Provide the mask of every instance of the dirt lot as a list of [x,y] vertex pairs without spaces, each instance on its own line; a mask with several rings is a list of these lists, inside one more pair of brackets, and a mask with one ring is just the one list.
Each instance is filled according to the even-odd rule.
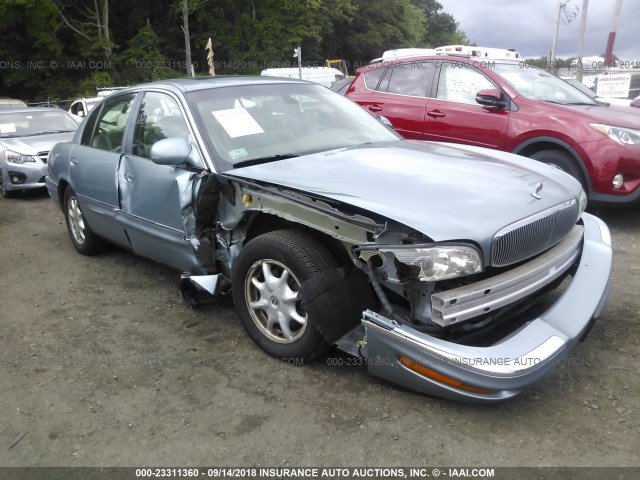
[[612,295],[602,317],[589,336],[566,361],[528,393],[501,405],[483,406],[452,403],[403,390],[368,375],[360,367],[330,366],[326,358],[300,368],[268,358],[247,338],[229,303],[193,310],[183,304],[177,286],[177,273],[117,249],[90,259],[77,254],[67,236],[63,217],[44,192],[13,200],[0,199],[0,404],[3,408],[0,429],[0,466],[146,466],[151,465],[198,466],[436,466],[638,466],[640,438],[640,295],[640,208],[598,212],[611,226],[616,247]]

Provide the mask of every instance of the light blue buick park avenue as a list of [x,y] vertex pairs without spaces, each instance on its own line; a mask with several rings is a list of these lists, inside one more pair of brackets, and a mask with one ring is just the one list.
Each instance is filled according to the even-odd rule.
[[185,302],[195,306],[218,296],[232,295],[237,313],[249,336],[266,352],[276,357],[312,360],[336,346],[356,357],[372,374],[408,388],[439,397],[478,402],[494,402],[517,396],[557,365],[588,332],[607,300],[612,257],[611,238],[606,224],[586,212],[586,197],[579,182],[554,167],[512,154],[468,146],[403,140],[387,125],[347,99],[321,86],[298,80],[263,77],[222,77],[161,81],[118,91],[97,105],[84,120],[71,142],[59,143],[50,151],[46,187],[64,214],[71,241],[80,254],[93,255],[111,243],[176,269]]

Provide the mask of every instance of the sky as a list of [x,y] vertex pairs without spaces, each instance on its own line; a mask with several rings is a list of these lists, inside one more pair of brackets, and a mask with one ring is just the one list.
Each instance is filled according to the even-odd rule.
[[[479,46],[501,48],[516,48],[525,58],[533,57],[548,56],[551,50],[555,18],[557,14],[558,0],[438,0],[443,7],[443,11],[452,15],[468,38]],[[584,57],[601,55],[605,52],[608,35],[611,29],[616,0],[590,0],[588,3],[584,53]],[[640,0],[622,0],[622,5],[613,53],[623,60],[632,61],[640,61]],[[581,12],[583,0],[569,0],[567,7],[569,11],[578,9],[578,14],[572,22],[568,24],[560,22],[556,52],[556,57],[577,57]]]

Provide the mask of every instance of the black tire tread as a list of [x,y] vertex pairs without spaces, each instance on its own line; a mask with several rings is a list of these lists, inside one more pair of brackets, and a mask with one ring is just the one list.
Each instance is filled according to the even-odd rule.
[[90,256],[103,252],[107,247],[107,243],[92,231],[85,217],[84,219],[85,225],[85,242],[81,245],[76,242],[72,235],[68,217],[68,200],[71,196],[75,196],[75,192],[68,186],[63,193],[63,205],[65,221],[70,239],[77,251],[83,255]]
[[[298,230],[278,230],[260,235],[247,243],[243,250],[243,255],[252,255],[254,250],[261,251],[265,242],[281,250],[297,257],[306,267],[312,276],[320,273],[329,268],[337,266],[336,260],[321,242],[306,232]],[[301,357],[304,361],[311,361],[324,353],[331,347],[315,330],[316,341],[310,350]],[[240,301],[244,302],[244,293],[235,291],[234,299],[237,307]],[[233,285],[236,286],[241,282],[235,277],[241,273],[235,272]],[[250,336],[262,348],[261,342],[249,331]],[[312,323],[307,328],[315,328]],[[244,304],[240,308],[245,309]],[[279,356],[280,359],[286,356]]]
[[541,150],[530,155],[530,158],[544,163],[551,162],[554,157],[563,159],[570,167],[569,171],[563,169],[565,173],[569,174],[578,180],[583,185],[583,189],[586,186],[582,172],[574,157],[569,153],[565,151],[557,149],[549,149],[545,150]]

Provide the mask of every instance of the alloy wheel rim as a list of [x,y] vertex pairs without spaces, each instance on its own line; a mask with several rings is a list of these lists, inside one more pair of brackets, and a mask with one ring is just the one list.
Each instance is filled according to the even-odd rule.
[[73,237],[78,244],[83,244],[85,240],[85,226],[83,216],[78,203],[77,199],[74,197],[70,197],[68,205],[68,214],[69,222],[71,230]]
[[248,271],[245,281],[245,297],[248,309],[252,319],[263,335],[276,343],[291,344],[298,340],[304,333],[307,327],[308,315],[302,308],[297,297],[300,286],[300,282],[288,268],[280,262],[270,259],[256,261]]

